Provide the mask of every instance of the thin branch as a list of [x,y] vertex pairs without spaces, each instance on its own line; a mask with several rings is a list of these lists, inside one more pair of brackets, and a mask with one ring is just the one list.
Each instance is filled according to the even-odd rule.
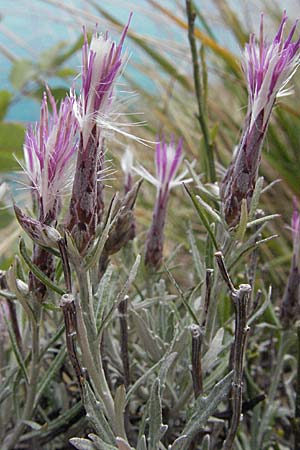
[[124,299],[119,303],[118,308],[120,325],[121,337],[120,342],[121,352],[121,356],[123,367],[124,385],[127,391],[130,384],[130,368],[129,364],[128,341],[128,329],[127,316],[128,298],[127,294]]
[[190,328],[192,339],[192,374],[194,395],[196,399],[203,391],[202,367],[201,360],[202,334],[201,329],[198,325],[194,324],[190,326]]
[[214,270],[212,269],[206,269],[205,288],[205,294],[203,310],[202,315],[202,321],[201,319],[203,329],[205,330],[206,323],[209,306],[210,304],[212,287],[213,283],[213,278]]
[[83,371],[82,371],[78,357],[77,358],[76,343],[77,329],[76,325],[77,321],[76,316],[76,309],[75,305],[74,298],[71,294],[64,294],[61,298],[60,305],[63,311],[66,333],[66,342],[69,356],[77,378],[79,386],[82,387],[82,380],[84,377]]
[[235,310],[235,335],[233,355],[233,369],[234,371],[232,389],[232,416],[229,430],[226,439],[224,443],[223,450],[232,450],[234,441],[238,428],[242,411],[242,402],[243,368],[245,350],[248,331],[247,322],[247,312],[249,297],[251,294],[251,286],[247,284],[241,284],[239,289],[232,293],[231,295],[234,302]]
[[69,293],[73,292],[72,291],[71,272],[70,267],[68,255],[66,247],[65,240],[61,238],[58,242],[58,245],[61,256],[64,275],[67,292]]
[[232,282],[227,269],[225,265],[225,263],[223,255],[221,251],[217,251],[215,254],[215,255],[219,269],[221,274],[231,293],[234,293],[236,290]]

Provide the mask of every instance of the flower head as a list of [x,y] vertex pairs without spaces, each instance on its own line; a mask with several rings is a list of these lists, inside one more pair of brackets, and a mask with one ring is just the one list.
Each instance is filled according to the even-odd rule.
[[185,170],[178,175],[177,174],[178,170],[182,162],[183,157],[182,150],[182,139],[179,140],[176,147],[174,136],[172,136],[170,143],[167,143],[164,138],[156,144],[155,162],[156,170],[156,176],[154,176],[150,173],[142,166],[134,167],[135,171],[144,178],[157,187],[158,193],[163,196],[167,196],[170,190],[174,187],[180,185],[183,181],[188,182],[184,178],[188,172]]
[[254,124],[260,112],[264,109],[264,114],[263,125],[265,126],[268,120],[276,97],[288,94],[290,92],[284,89],[289,80],[290,80],[299,64],[299,60],[300,36],[295,42],[291,42],[296,29],[297,23],[296,21],[286,40],[284,40],[283,33],[288,18],[285,11],[284,12],[278,30],[272,42],[268,42],[264,39],[263,26],[263,13],[261,16],[259,41],[257,42],[253,33],[250,37],[250,41],[245,47],[243,66],[243,70],[246,76],[249,95],[249,108],[251,112],[251,118],[250,127]]
[[[180,139],[176,147],[174,136],[172,136],[170,143],[167,143],[164,138],[156,146],[155,162],[156,168],[156,175],[155,177],[141,166],[134,170],[157,187],[157,196],[153,212],[152,223],[147,238],[146,244],[145,263],[155,269],[157,269],[161,263],[163,255],[164,229],[169,195],[170,190],[175,186],[181,183],[187,171],[183,171],[181,174],[177,175],[178,170],[183,158],[182,151],[182,139]],[[191,180],[184,180],[187,182]]]
[[[79,99],[75,104],[76,114],[79,120],[83,136],[83,147],[85,148],[92,130],[99,119],[104,118],[109,114],[115,96],[114,94],[116,82],[122,71],[125,59],[122,56],[122,49],[131,18],[131,14],[128,23],[124,29],[118,44],[110,39],[108,32],[103,35],[96,32],[93,35],[89,46],[85,28],[84,31],[84,43],[82,49],[82,87]],[[97,141],[99,141],[99,135],[101,127],[97,127]]]
[[248,94],[248,110],[239,145],[231,163],[222,182],[221,193],[224,216],[228,224],[234,226],[239,222],[242,200],[247,199],[247,205],[249,210],[257,178],[261,157],[262,147],[276,97],[290,93],[284,89],[299,65],[300,38],[292,43],[292,39],[298,22],[293,26],[286,40],[282,37],[287,19],[285,11],[277,32],[272,42],[268,43],[263,37],[263,16],[261,16],[260,33],[259,42],[255,41],[255,36],[251,35],[250,40],[245,49],[243,68],[247,80]]
[[40,111],[40,121],[33,126],[29,126],[26,132],[24,147],[25,169],[30,179],[33,189],[38,193],[39,203],[41,210],[41,216],[45,218],[50,211],[54,208],[57,198],[64,193],[67,188],[71,187],[73,163],[73,157],[78,145],[76,138],[76,134],[78,127],[78,123],[73,113],[73,100],[67,97],[61,102],[59,110],[49,89],[48,94],[52,109],[52,114],[49,113],[47,95],[45,92]]

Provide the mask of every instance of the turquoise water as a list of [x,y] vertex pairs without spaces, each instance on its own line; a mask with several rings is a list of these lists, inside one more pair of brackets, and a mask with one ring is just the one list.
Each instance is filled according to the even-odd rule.
[[[91,6],[85,1],[76,0],[60,2],[67,8],[63,10],[59,6],[59,2],[50,3],[42,0],[31,1],[27,0],[18,0],[14,2],[7,0],[0,0],[1,10],[0,35],[0,43],[3,48],[14,57],[25,59],[36,60],[39,55],[62,40],[72,43],[77,40],[83,24],[93,24],[98,23],[99,30],[105,31],[107,27]],[[143,0],[134,5],[135,2],[113,1],[98,3],[107,11],[123,23],[127,21],[131,10],[134,14],[130,28],[139,34],[148,35],[157,38],[162,37],[165,33],[170,36],[171,30],[157,29],[150,16],[149,4]],[[7,120],[15,120],[25,122],[37,120],[39,112],[39,103],[29,98],[19,98],[11,107],[6,117]],[[12,89],[9,79],[12,65],[11,61],[1,53],[0,58],[0,89]],[[143,80],[141,75],[131,67],[131,62],[129,62],[127,70],[139,83],[147,82],[150,89],[149,81]],[[80,67],[80,51],[72,60],[73,68]],[[167,0],[162,3],[167,7],[172,9],[174,2]],[[53,87],[57,85],[57,80],[51,78],[46,81]],[[120,34],[112,29],[112,33],[117,39]],[[127,45],[130,49],[130,42],[128,38]],[[173,39],[176,33],[174,26]],[[130,61],[135,57],[131,54]],[[79,14],[81,9],[85,14]],[[75,9],[74,14],[70,8]],[[63,85],[59,81],[59,86]]]
[[[53,0],[0,0],[0,42],[1,48],[14,57],[28,59],[35,61],[41,53],[62,40],[72,44],[78,37],[83,24],[91,25],[98,23],[99,30],[106,30],[107,24],[96,14],[94,9],[87,0],[71,0],[67,1]],[[161,14],[156,12],[147,0],[115,0],[105,1],[101,0],[98,4],[124,24],[132,10],[134,14],[130,29],[151,40],[161,41],[167,53],[169,48],[169,56],[182,72],[186,71],[187,61],[173,52],[175,46],[182,50],[186,45],[186,35],[179,28],[161,20]],[[232,36],[228,35],[221,24],[215,17],[214,2],[201,2],[196,0],[197,5],[213,27],[214,34],[219,42],[229,48],[239,56],[240,52]],[[39,111],[39,102],[25,98],[18,98],[8,111],[7,119],[25,122],[37,120]],[[257,30],[259,14],[261,9],[259,1],[241,2],[237,0],[228,1],[237,13],[250,23],[250,29]],[[143,54],[135,52],[132,42],[128,38],[127,45],[132,53],[127,69],[128,73],[139,83],[149,90],[155,89],[154,82],[133,67],[137,63],[142,63]],[[9,78],[12,65],[11,61],[0,52],[0,89],[12,90]],[[177,2],[173,0],[161,0],[159,4],[168,8],[178,16],[183,17],[184,0]],[[295,17],[297,0],[285,0],[284,5],[291,17]],[[80,68],[80,52],[72,59],[73,68]],[[50,79],[46,81],[52,86],[57,85],[57,80]],[[112,30],[113,37],[118,38],[119,32]]]

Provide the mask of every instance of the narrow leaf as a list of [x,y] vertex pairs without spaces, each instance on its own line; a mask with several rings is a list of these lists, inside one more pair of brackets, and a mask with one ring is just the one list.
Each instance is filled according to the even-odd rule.
[[126,392],[125,387],[124,385],[120,385],[116,390],[114,402],[115,416],[115,428],[116,434],[122,438],[126,439],[126,434],[124,424],[125,401],[126,397]]
[[6,315],[4,310],[2,316],[3,317],[8,331],[11,345],[11,347],[15,356],[20,369],[25,379],[27,384],[28,384],[28,377],[25,365],[25,363],[19,349],[15,335],[13,328],[10,321],[9,320],[8,321]]
[[98,436],[106,443],[114,445],[115,443],[115,438],[111,428],[105,417],[104,413],[104,409],[102,403],[97,400],[88,382],[85,380],[83,383],[83,401],[87,414],[87,416],[90,422]]
[[206,423],[209,417],[214,414],[222,400],[227,396],[230,389],[233,377],[233,372],[230,372],[220,381],[216,384],[210,393],[207,397],[198,397],[195,405],[193,413],[191,417],[185,427],[182,434],[187,436],[189,442],[191,442],[196,435],[200,430]]
[[200,218],[210,237],[215,248],[215,250],[218,250],[218,245],[216,241],[215,237],[211,229],[210,224],[205,213],[201,207],[195,195],[189,190],[187,186],[183,182],[183,185],[186,191],[191,199]]
[[63,345],[59,352],[51,363],[48,369],[43,376],[39,384],[35,400],[35,405],[36,407],[45,389],[50,385],[51,381],[55,375],[62,366],[65,360],[66,356],[66,349]]
[[21,237],[20,240],[19,246],[20,252],[25,262],[33,274],[45,285],[50,289],[62,296],[63,295],[65,294],[65,291],[63,290],[58,286],[33,263],[30,258],[27,252],[27,250],[23,239]]
[[162,409],[160,393],[160,381],[157,377],[153,384],[150,397],[149,410],[149,439],[148,437],[149,445],[149,450],[157,450],[159,442],[162,436]]

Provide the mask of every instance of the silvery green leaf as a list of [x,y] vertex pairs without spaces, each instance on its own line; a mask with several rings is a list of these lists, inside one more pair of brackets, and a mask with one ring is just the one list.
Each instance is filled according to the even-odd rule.
[[264,178],[260,176],[256,182],[252,198],[251,203],[251,205],[249,215],[249,220],[251,220],[254,216],[259,204],[260,198],[260,196],[262,192],[264,182]]
[[185,447],[184,446],[187,441],[187,436],[184,435],[179,437],[172,443],[174,444],[170,445],[169,444],[168,450],[181,450]]
[[24,240],[20,237],[19,248],[20,252],[24,260],[24,261],[31,271],[40,281],[50,289],[59,294],[60,295],[64,295],[65,291],[63,290],[52,281],[40,268],[31,261],[31,259],[28,254],[27,251]]
[[42,427],[43,426],[34,421],[30,420],[23,420],[22,422],[28,426],[33,430],[37,430],[36,431],[41,429]]
[[109,297],[110,292],[112,291],[112,287],[110,283],[112,277],[113,271],[113,266],[109,265],[102,278],[101,279],[100,283],[99,283],[97,291],[95,295],[98,300],[96,308],[96,315],[97,321],[102,319],[105,307],[106,304]]
[[142,317],[133,310],[132,309],[131,314],[132,318],[137,331],[138,336],[142,343],[144,348],[151,356],[154,361],[160,360],[163,354],[163,349],[159,346],[157,338],[154,333],[149,327]]
[[180,333],[176,336],[174,338],[172,347],[172,351],[177,353],[178,355],[179,356],[186,351],[187,346],[189,342],[190,335],[188,329],[185,327],[184,329],[180,331]]
[[92,442],[90,440],[81,438],[71,438],[69,441],[76,449],[81,450],[96,450],[96,448]]
[[267,309],[271,303],[272,289],[272,288],[270,285],[268,293],[265,300],[258,310],[249,318],[248,323],[249,326],[256,321],[259,317],[263,315],[263,314]]
[[[213,388],[213,387],[219,378],[220,379],[224,373],[228,368],[228,358],[224,356],[225,357],[219,357],[218,360],[218,364],[216,367],[209,375],[205,377],[204,382],[204,391],[208,391]],[[228,342],[232,342],[234,340],[232,340]]]
[[248,218],[248,212],[247,201],[246,199],[242,199],[241,208],[241,213],[239,223],[237,227],[237,229],[235,233],[235,240],[238,241],[243,241],[244,236],[247,228]]
[[117,219],[119,215],[118,211],[115,215],[115,208],[118,203],[119,199],[119,195],[120,194],[116,193],[111,203],[106,222],[96,243],[90,252],[86,257],[85,266],[86,271],[94,265],[98,263],[98,262],[111,229]]
[[224,334],[224,329],[220,328],[215,335],[208,349],[203,358],[202,363],[202,367],[203,373],[208,372],[213,366],[216,362],[219,354],[223,349],[223,345],[222,345]]
[[10,395],[11,395],[11,388],[8,386],[4,387],[6,388],[1,389],[0,396],[0,406],[2,402]]
[[260,234],[266,223],[264,223],[251,237],[247,242],[238,248],[236,252],[234,252],[233,257],[229,260],[227,269],[229,271],[237,264],[240,259],[240,258],[259,247],[261,245],[268,242],[273,239],[278,237],[277,233],[266,238],[255,241],[255,237],[256,237]]
[[100,450],[117,450],[117,448],[115,445],[111,445],[106,443],[98,436],[92,433],[91,432],[88,436],[91,441],[93,441],[94,447],[95,449]]
[[198,175],[195,171],[193,162],[191,163],[186,160],[185,159],[185,163],[197,187],[206,199],[207,198],[208,198],[214,201],[218,201],[220,197],[219,190],[217,183],[207,183],[205,186],[201,181],[201,175]]
[[87,417],[94,429],[98,436],[106,443],[114,445],[115,443],[115,438],[111,428],[105,417],[104,413],[104,409],[102,403],[96,399],[95,395],[90,386],[88,382],[85,380],[82,387],[83,391],[83,402],[87,413]]
[[210,435],[208,434],[206,435],[205,435],[202,441],[201,450],[210,450]]
[[219,246],[216,240],[216,239],[215,235],[210,226],[210,222],[207,216],[207,212],[205,208],[199,202],[195,194],[183,183],[183,185],[187,193],[191,199],[200,218],[203,224],[206,229],[214,247],[216,251],[217,250],[219,249]]
[[148,440],[149,444],[149,450],[157,450],[159,442],[166,431],[168,427],[162,424],[162,409],[160,391],[160,381],[158,377],[154,382],[151,390],[149,406],[149,436]]
[[115,299],[113,303],[110,307],[109,310],[103,320],[98,331],[98,336],[100,335],[103,328],[109,320],[116,307],[117,307],[124,298],[136,277],[141,258],[141,256],[137,255],[136,259],[129,273],[126,281],[122,288]]
[[63,364],[65,360],[67,352],[65,346],[62,346],[60,350],[57,354],[53,361],[51,363],[48,369],[40,380],[37,391],[35,401],[35,406],[37,406],[40,399],[44,391],[49,385],[55,374],[56,374]]
[[134,450],[128,443],[128,442],[123,439],[124,438],[118,437],[117,436],[116,440],[118,447],[119,450]]
[[[207,397],[199,396],[196,400],[192,415],[188,422],[184,428],[182,435],[187,435],[187,443],[190,443],[198,432],[205,424],[210,416],[214,414],[222,400],[226,397],[231,387],[233,375],[233,372],[230,372],[220,381],[216,384]],[[188,448],[186,445],[182,448]]]
[[9,336],[10,340],[11,347],[14,354],[17,362],[27,384],[29,383],[25,362],[19,348],[14,330],[10,320],[8,320],[5,313],[4,309],[3,307],[2,314],[2,318],[4,319]]
[[73,446],[79,450],[117,450],[117,447],[106,443],[101,439],[97,436],[93,434],[89,434],[89,437],[91,440],[86,439],[82,438],[73,438],[68,441],[73,445]]
[[140,439],[138,441],[137,446],[137,450],[148,450],[147,445],[146,439],[145,435],[142,435]]
[[195,237],[191,227],[189,227],[187,233],[188,239],[191,249],[194,265],[197,274],[200,281],[204,279],[205,275],[205,271],[203,263],[197,246]]
[[67,245],[67,248],[68,254],[75,267],[80,266],[81,266],[82,262],[82,257],[79,252],[78,250],[75,242],[72,235],[71,234],[68,230],[65,230],[65,237]]
[[202,207],[206,212],[211,221],[214,222],[222,223],[222,220],[218,212],[207,203],[198,195],[195,196]]
[[174,352],[166,356],[163,361],[160,368],[158,378],[160,379],[161,389],[161,395],[164,388],[165,383],[168,371],[172,364],[175,360],[177,356],[177,354],[178,353]]
[[116,390],[114,401],[115,417],[115,430],[117,435],[121,438],[126,438],[126,434],[124,424],[124,418],[125,404],[126,392],[125,387],[124,385],[120,385]]
[[139,378],[137,380],[129,390],[127,393],[126,398],[126,405],[127,405],[129,401],[131,396],[143,385],[151,374],[155,372],[156,369],[160,366],[164,359],[164,355],[162,358],[145,372],[144,371],[143,375]]
[[258,218],[250,222],[248,222],[247,227],[247,228],[251,228],[251,227],[260,225],[264,223],[272,220],[276,218],[281,217],[281,215],[279,214],[272,214],[262,217]]
[[32,306],[32,302],[30,298],[30,296],[24,296],[24,294],[18,289],[17,276],[17,260],[15,259],[12,265],[6,272],[6,279],[9,290],[14,294],[26,312],[27,315],[31,320],[36,321],[36,319]]

